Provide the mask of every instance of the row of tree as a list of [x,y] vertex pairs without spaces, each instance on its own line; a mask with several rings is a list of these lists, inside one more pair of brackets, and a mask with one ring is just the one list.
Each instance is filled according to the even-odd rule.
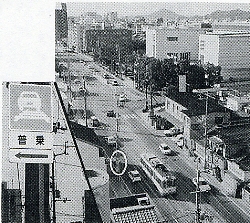
[[135,61],[134,72],[135,70],[135,82],[137,87],[141,89],[147,89],[149,86],[149,90],[154,91],[160,90],[168,85],[171,85],[178,88],[179,80],[179,75],[186,75],[187,90],[192,91],[190,90],[211,87],[218,84],[222,81],[221,70],[221,66],[215,66],[212,64],[201,65],[199,64],[192,64],[187,60],[180,61],[177,63],[172,59],[167,59],[161,60],[144,56],[145,57],[138,57]]

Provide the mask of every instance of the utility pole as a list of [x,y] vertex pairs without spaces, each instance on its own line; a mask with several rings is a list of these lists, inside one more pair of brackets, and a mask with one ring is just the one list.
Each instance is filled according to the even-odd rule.
[[83,77],[84,85],[84,92],[85,90],[84,99],[84,103],[85,117],[85,121],[86,127],[88,127],[87,118],[87,93],[86,84],[85,77]]
[[56,213],[55,202],[56,204],[55,197],[55,154],[53,158],[52,169],[52,201],[53,205],[51,206],[53,206],[52,215],[52,222],[55,223],[56,223]]
[[208,127],[207,123],[208,121],[208,99],[209,97],[213,98],[208,94],[211,92],[225,91],[229,89],[226,88],[213,88],[209,89],[195,89],[194,88],[193,93],[205,94],[206,98],[205,99],[205,119],[204,123],[205,133],[204,131],[205,136],[204,157],[204,169],[205,171],[208,167],[207,157],[208,141],[207,129]]
[[208,142],[207,129],[207,124],[208,108],[208,92],[206,92],[206,96],[205,109],[205,134],[204,132],[205,136],[205,146],[204,161],[204,168],[206,171],[207,167],[207,146]]
[[196,185],[196,193],[195,191],[196,195],[196,216],[195,214],[196,218],[196,223],[201,223],[201,217],[200,219],[201,209],[200,204],[201,200],[201,196],[199,184],[200,172],[199,168],[198,164],[199,166],[199,162],[197,159],[197,170]]

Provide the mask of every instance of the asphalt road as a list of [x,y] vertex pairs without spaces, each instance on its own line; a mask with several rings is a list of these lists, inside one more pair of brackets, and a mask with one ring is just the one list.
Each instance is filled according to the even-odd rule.
[[[134,111],[138,109],[142,110],[145,106],[145,96],[141,93],[133,89],[124,81],[118,79],[119,86],[114,86],[107,84],[107,80],[102,77],[102,74],[108,73],[92,62],[88,62],[85,66],[85,72],[78,75],[85,75],[86,85],[89,95],[87,98],[87,109],[97,117],[103,127],[102,129],[96,129],[96,133],[101,137],[105,137],[116,133],[119,137],[119,149],[125,152],[128,159],[128,171],[132,169],[138,169],[142,177],[142,181],[137,183],[132,183],[128,177],[127,172],[121,177],[110,175],[110,197],[116,197],[127,196],[131,194],[147,192],[154,202],[165,219],[171,222],[194,222],[194,214],[196,209],[195,202],[195,194],[190,192],[195,191],[195,187],[190,180],[196,176],[196,171],[184,162],[182,157],[180,157],[179,152],[180,148],[170,139],[152,134]],[[146,152],[151,152],[158,156],[162,161],[169,165],[175,171],[177,178],[177,196],[171,196],[161,197],[153,184],[144,173],[139,166],[139,158],[140,154]],[[250,218],[240,211],[223,196],[214,189],[209,193],[201,196],[201,210],[213,216],[213,222],[232,222],[239,223],[250,222]],[[165,156],[159,151],[158,147],[161,142],[167,143],[177,153],[173,156]],[[117,98],[120,93],[125,93],[128,99],[125,104],[124,108],[117,107]],[[119,115],[118,126],[119,131],[117,132],[117,119],[106,116],[107,110],[114,110]],[[93,67],[96,69],[88,69],[86,72],[86,67]],[[96,72],[97,69],[101,72]]]

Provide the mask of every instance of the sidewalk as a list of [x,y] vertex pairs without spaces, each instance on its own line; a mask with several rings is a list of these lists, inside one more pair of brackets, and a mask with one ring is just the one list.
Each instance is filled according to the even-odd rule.
[[[212,172],[208,173],[203,173],[204,178],[212,185],[224,196],[225,196],[226,202],[231,202],[235,205],[244,213],[249,216],[250,216],[250,204],[243,200],[239,198],[229,197],[225,194],[222,193],[224,192],[220,189],[224,186],[222,181],[222,183],[221,183],[216,179]],[[149,113],[144,113],[140,110],[135,111],[135,112],[140,118],[144,124],[143,124],[151,133],[155,135],[164,137],[163,130],[157,130],[151,125],[150,120],[148,116]],[[197,164],[198,163],[194,162],[194,157],[190,157],[189,152],[187,149],[181,149],[181,148],[177,151],[180,153],[179,156],[182,160],[188,164],[191,168],[195,170]],[[165,114],[167,115],[163,117],[171,117],[168,119],[170,122],[173,121],[170,114]]]

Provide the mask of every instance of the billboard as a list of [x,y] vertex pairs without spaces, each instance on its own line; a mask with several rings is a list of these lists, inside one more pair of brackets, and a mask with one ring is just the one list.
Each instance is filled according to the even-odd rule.
[[10,116],[9,124],[10,130],[33,131],[48,132],[52,132],[53,128],[52,109],[52,90],[50,85],[21,84],[10,84],[9,91]]

